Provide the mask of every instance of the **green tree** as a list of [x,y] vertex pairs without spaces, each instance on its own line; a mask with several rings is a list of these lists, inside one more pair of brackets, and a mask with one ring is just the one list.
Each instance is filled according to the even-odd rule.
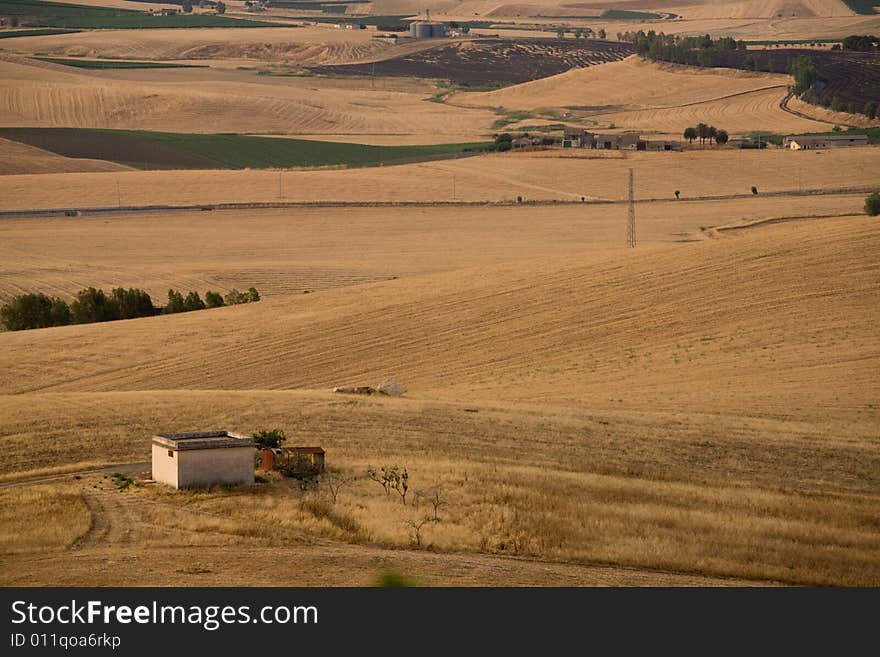
[[61,299],[56,297],[52,297],[51,302],[50,314],[52,326],[60,326],[69,325],[72,320],[71,311],[68,303]]
[[150,295],[142,290],[134,288],[127,289],[121,288],[115,288],[112,292],[113,298],[119,306],[120,319],[129,319],[133,318],[151,316],[155,314],[155,310]]
[[709,126],[703,123],[699,123],[696,127],[696,131],[702,145],[705,141],[705,139],[709,137]]
[[216,10],[218,14],[225,14],[226,10],[226,5],[223,1],[219,1],[216,6]]
[[794,91],[798,96],[811,89],[818,79],[818,74],[815,62],[812,58],[804,55],[800,55],[792,60],[789,66],[789,73],[795,78],[795,84]]
[[842,100],[837,96],[832,97],[831,107],[832,111],[841,112],[845,111],[845,106]]
[[864,207],[866,215],[872,216],[876,216],[880,215],[880,192],[874,192],[866,198]]
[[683,137],[691,143],[699,136],[696,129],[693,127],[689,127],[684,130]]
[[51,298],[41,293],[33,293],[14,297],[11,301],[0,308],[0,320],[7,329],[11,331],[51,327],[70,323],[70,312],[66,302],[57,298]]
[[260,430],[254,433],[253,437],[258,446],[268,448],[277,448],[285,441],[286,437],[283,429],[277,427],[269,430]]
[[602,40],[606,39],[606,32],[604,28],[600,28],[597,34],[598,39],[602,39]]
[[259,302],[261,298],[259,292],[254,287],[250,287],[248,291],[248,302]]
[[192,311],[205,309],[205,305],[198,292],[193,291],[189,292],[184,301],[184,310],[188,312]]
[[868,118],[873,119],[877,117],[878,113],[878,105],[877,101],[870,101],[865,104],[864,109],[864,113]]
[[80,324],[97,322],[112,321],[120,319],[120,310],[119,305],[114,298],[105,294],[103,290],[90,287],[79,292],[70,307],[73,322]]
[[729,136],[726,130],[721,129],[716,131],[715,140],[718,145],[723,145],[729,142]]
[[181,4],[182,9],[184,13],[192,13],[193,9],[193,5],[191,1],[192,0],[183,0]]
[[184,312],[185,310],[185,305],[183,296],[180,292],[173,289],[169,289],[168,294],[168,300],[164,310],[165,313],[170,314]]
[[557,31],[557,36],[560,40],[565,38],[565,29],[563,28],[558,28]]
[[212,308],[221,307],[225,305],[224,300],[221,294],[217,292],[208,290],[206,293],[205,298],[205,303],[207,308]]

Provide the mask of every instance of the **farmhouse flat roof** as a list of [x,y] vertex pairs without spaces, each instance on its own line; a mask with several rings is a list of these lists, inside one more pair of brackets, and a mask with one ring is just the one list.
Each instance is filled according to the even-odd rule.
[[153,437],[152,443],[175,451],[186,450],[195,450],[255,446],[254,440],[250,436],[224,431],[158,434]]

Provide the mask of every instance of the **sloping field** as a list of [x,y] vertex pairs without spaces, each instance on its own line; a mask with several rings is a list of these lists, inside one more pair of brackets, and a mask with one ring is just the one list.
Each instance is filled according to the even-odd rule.
[[[231,82],[222,80],[193,83],[190,70],[166,70],[167,82],[143,82],[101,77],[97,74],[42,62],[36,66],[0,60],[0,125],[8,127],[80,127],[189,132],[291,133],[308,132],[455,134],[485,132],[491,123],[492,114],[487,111],[445,107],[441,104],[423,102],[423,95],[381,89],[332,87],[324,89],[308,84],[283,85],[254,76],[248,81]],[[176,73],[185,74],[179,83],[174,81]]]
[[0,175],[82,172],[117,171],[129,170],[126,166],[111,162],[78,158],[68,158],[60,155],[18,142],[0,139]]
[[[267,298],[502,262],[525,258],[570,258],[607,249],[620,250],[625,242],[625,207],[496,207],[416,208],[392,211],[386,208],[328,208],[165,213],[131,216],[0,220],[0,240],[6,246],[0,272],[0,303],[22,292],[37,291],[68,298],[89,285],[108,290],[121,285],[146,289],[157,302],[164,302],[169,287],[197,291],[257,288]],[[638,208],[640,244],[669,244],[705,238],[699,226],[759,221],[776,217],[859,212],[863,196],[830,196],[815,198],[744,199],[736,201],[645,205]]]
[[[728,0],[715,0],[708,2],[700,2],[690,3],[680,8],[680,15],[690,19],[709,18],[762,18],[769,19],[781,17],[847,17],[855,14],[842,0]],[[675,0],[667,4],[676,5]],[[678,7],[670,11],[679,12]]]
[[75,34],[17,38],[3,45],[16,52],[41,52],[53,55],[116,58],[121,59],[193,60],[210,60],[250,59],[263,61],[280,60],[293,65],[349,63],[391,52],[392,46],[371,39],[371,32],[362,30],[340,30],[327,26],[305,28],[262,28],[258,30],[227,28],[197,29],[108,30]]
[[491,92],[456,94],[450,100],[451,104],[468,106],[503,107],[508,110],[556,110],[582,119],[586,126],[605,127],[613,124],[618,128],[647,131],[680,136],[684,128],[702,122],[722,127],[732,134],[758,130],[795,133],[813,130],[827,130],[831,124],[805,119],[786,112],[778,105],[786,97],[790,76],[714,69],[703,70],[695,68],[645,62],[634,56],[623,61],[585,69],[577,69],[557,76]]
[[[873,403],[878,345],[874,323],[878,292],[877,240],[872,221],[866,218],[768,228],[753,235],[597,257],[595,263],[563,265],[541,261],[375,284],[191,315],[3,334],[3,392],[165,389],[327,388],[342,383],[370,382],[392,372],[406,380],[414,395],[542,401],[586,401],[612,407],[618,397],[654,409],[686,406],[766,413],[791,412],[814,414],[826,407],[860,408]],[[176,349],[165,356],[149,336],[158,333]]]
[[579,106],[611,106],[629,109],[640,109],[660,107],[676,107],[771,88],[783,88],[792,82],[790,76],[717,69],[703,69],[650,62],[631,55],[624,60],[594,67],[574,69],[552,77],[520,84],[495,91],[478,93],[461,93],[451,96],[450,102],[463,105],[514,108],[526,110],[545,108],[575,108]]
[[[162,427],[197,428],[211,422],[244,429],[267,423],[290,427],[292,435],[322,442],[341,471],[359,476],[329,512],[320,510],[318,495],[302,495],[280,481],[230,494],[212,491],[184,496],[146,486],[121,493],[107,479],[85,478],[78,488],[97,528],[77,539],[77,560],[62,548],[47,546],[41,555],[2,557],[2,581],[44,581],[38,572],[63,571],[66,584],[94,580],[93,564],[109,558],[122,564],[99,583],[213,582],[236,565],[221,564],[219,553],[273,550],[321,563],[332,583],[359,583],[382,547],[407,546],[406,509],[378,493],[362,473],[370,461],[407,463],[412,485],[441,485],[448,495],[442,523],[425,531],[434,553],[402,553],[395,558],[432,581],[496,582],[495,575],[475,574],[481,564],[513,583],[536,582],[532,558],[564,561],[544,575],[552,582],[676,582],[651,570],[804,583],[876,584],[880,471],[875,405],[880,241],[869,217],[772,225],[697,243],[596,253],[555,261],[546,258],[419,276],[184,315],[0,335],[0,409],[5,473],[146,457],[146,436]],[[345,398],[325,391],[338,383],[373,383],[389,374],[403,380],[411,390],[404,399]],[[176,555],[177,570],[143,567],[130,559],[146,547],[155,555]],[[577,570],[585,564],[629,565],[631,574]],[[498,557],[508,553],[525,559],[519,568]],[[38,433],[45,448],[37,455],[30,447]],[[293,571],[281,580],[307,584]],[[2,491],[0,511],[14,505]]]
[[540,200],[623,199],[626,193],[627,169],[634,168],[637,199],[672,199],[677,189],[683,198],[749,193],[754,184],[760,192],[838,189],[876,185],[880,148],[868,147],[799,153],[779,150],[749,151],[726,149],[672,153],[635,153],[596,157],[589,151],[573,154],[563,150],[483,155],[457,160],[349,170],[253,171],[135,171],[116,174],[13,175],[0,178],[0,209],[76,208],[141,205],[295,201],[302,202],[490,201]]

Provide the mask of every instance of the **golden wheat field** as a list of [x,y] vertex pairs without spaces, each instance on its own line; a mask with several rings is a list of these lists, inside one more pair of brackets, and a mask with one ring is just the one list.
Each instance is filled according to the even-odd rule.
[[[84,288],[140,288],[164,306],[170,289],[199,292],[259,289],[257,303],[119,321],[0,332],[0,585],[364,586],[389,569],[431,586],[876,586],[880,585],[880,332],[880,243],[877,219],[864,214],[865,196],[880,184],[880,146],[796,152],[694,145],[683,152],[600,151],[543,147],[395,165],[285,169],[136,170],[107,161],[75,158],[0,138],[0,305],[33,291],[70,301]],[[413,77],[315,76],[308,66],[370,62],[415,53],[450,40],[392,44],[364,31],[307,23],[306,11],[275,7],[258,16],[231,0],[226,16],[286,22],[290,27],[98,30],[0,40],[0,127],[106,128],[206,134],[221,133],[387,145],[485,142],[501,130],[559,135],[561,125],[680,137],[684,128],[705,121],[738,137],[757,130],[786,134],[878,123],[791,100],[783,109],[792,76],[654,64],[634,57],[488,91]],[[639,29],[753,39],[826,38],[880,30],[880,17],[856,15],[840,0],[678,0],[418,3],[407,0],[349,4],[347,15],[415,16],[508,23],[474,30],[517,39],[550,36],[559,21],[615,33]],[[253,485],[175,491],[150,479],[150,438],[157,433],[223,429],[248,433],[282,427],[290,445],[323,445],[329,471],[310,484],[262,470]],[[39,60],[44,57],[182,62],[199,68],[77,68]],[[371,466],[407,468],[407,495],[385,490],[367,475]],[[404,396],[336,394],[336,386],[376,386],[389,378],[406,387]],[[665,14],[658,20],[594,19],[608,7]],[[627,248],[627,179],[633,172],[636,248]],[[131,8],[126,0],[75,0],[103,7]]]
[[[724,127],[730,134],[741,134],[760,129],[784,133],[827,131],[837,124],[870,126],[879,123],[862,116],[830,111],[795,100],[791,104],[793,109],[816,119],[812,120],[784,111],[779,105],[788,94],[791,76],[720,69],[695,70],[691,67],[648,62],[634,56],[622,61],[584,69],[574,69],[562,74],[490,92],[454,94],[447,103],[457,106],[502,108],[507,111],[553,112],[581,122],[587,129],[616,128],[665,134],[679,137],[684,127],[702,122]],[[533,123],[526,118],[521,125]]]
[[366,82],[350,85],[333,84],[322,87],[308,78],[284,78],[285,85],[251,71],[212,75],[200,72],[197,85],[191,69],[165,71],[159,82],[156,74],[143,76],[141,71],[111,77],[101,73],[79,73],[69,67],[28,60],[0,61],[0,124],[10,127],[85,127],[209,133],[225,132],[264,133],[378,133],[432,135],[423,140],[468,141],[486,135],[493,116],[490,111],[449,107],[422,101],[430,92],[426,84],[412,91],[397,90],[381,83],[374,89]]
[[[659,570],[653,583],[733,582],[876,583],[877,443],[876,374],[877,240],[869,218],[842,217],[715,233],[711,240],[585,251],[581,258],[529,258],[267,300],[256,305],[117,323],[4,334],[1,416],[6,429],[4,473],[69,470],[146,458],[146,437],[159,427],[198,428],[208,423],[239,427],[284,425],[299,439],[324,443],[342,474],[355,478],[334,505],[323,491],[298,493],[276,479],[232,495],[219,491],[170,494],[146,485],[121,491],[97,474],[77,482],[94,520],[69,557],[51,535],[32,539],[49,547],[32,556],[15,555],[16,570],[2,570],[9,583],[63,561],[68,582],[81,581],[97,559],[118,559],[117,583],[217,582],[220,555],[231,542],[296,555],[326,543],[319,558],[343,582],[362,562],[391,558],[383,549],[409,546],[414,538],[406,522],[425,512],[425,497],[415,507],[390,500],[363,475],[368,463],[406,463],[417,489],[446,491],[443,522],[425,528],[418,539],[434,547],[430,557],[410,552],[392,558],[429,581],[437,581],[436,563],[470,553],[447,577],[463,583],[529,583],[536,563],[550,562],[549,581],[638,583]],[[401,401],[347,398],[328,392],[333,385],[372,382],[390,374],[406,382],[410,392]],[[136,555],[147,545],[171,555],[198,545],[199,559],[173,572],[141,569]],[[462,571],[469,559],[498,566],[485,575]],[[27,448],[37,430],[48,445],[39,455]],[[596,563],[619,567],[595,572]]]
[[518,196],[528,201],[624,200],[628,170],[634,169],[636,199],[673,199],[677,189],[683,199],[730,195],[749,195],[753,185],[763,192],[831,191],[876,184],[880,148],[871,147],[808,152],[707,149],[680,153],[579,151],[554,150],[495,154],[445,161],[344,170],[328,169],[278,171],[254,170],[125,171],[110,173],[25,174],[0,176],[0,210],[70,208],[223,203],[248,202],[433,202],[458,201],[485,202],[515,201]]

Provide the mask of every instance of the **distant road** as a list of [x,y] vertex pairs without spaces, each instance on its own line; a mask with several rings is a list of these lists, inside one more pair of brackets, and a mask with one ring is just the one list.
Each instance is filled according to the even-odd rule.
[[[572,199],[537,200],[520,203],[513,201],[430,201],[368,202],[324,201],[308,202],[304,201],[170,205],[71,207],[46,209],[24,209],[0,211],[0,219],[7,218],[62,216],[73,213],[81,215],[133,214],[140,213],[259,209],[359,207],[475,207],[486,206],[499,207],[525,205],[536,206],[625,204],[627,199],[587,199],[583,201]],[[835,195],[870,193],[876,190],[871,186],[772,191],[760,193],[762,197]],[[731,200],[754,197],[751,193],[687,197],[679,200],[672,198],[658,198],[636,199],[636,203],[678,203],[685,202]]]
[[134,463],[117,464],[101,468],[71,472],[54,475],[45,475],[30,477],[4,482],[0,482],[0,489],[40,484],[79,476],[94,474],[111,474],[117,472],[123,474],[134,474],[151,467],[151,462],[136,462]]

